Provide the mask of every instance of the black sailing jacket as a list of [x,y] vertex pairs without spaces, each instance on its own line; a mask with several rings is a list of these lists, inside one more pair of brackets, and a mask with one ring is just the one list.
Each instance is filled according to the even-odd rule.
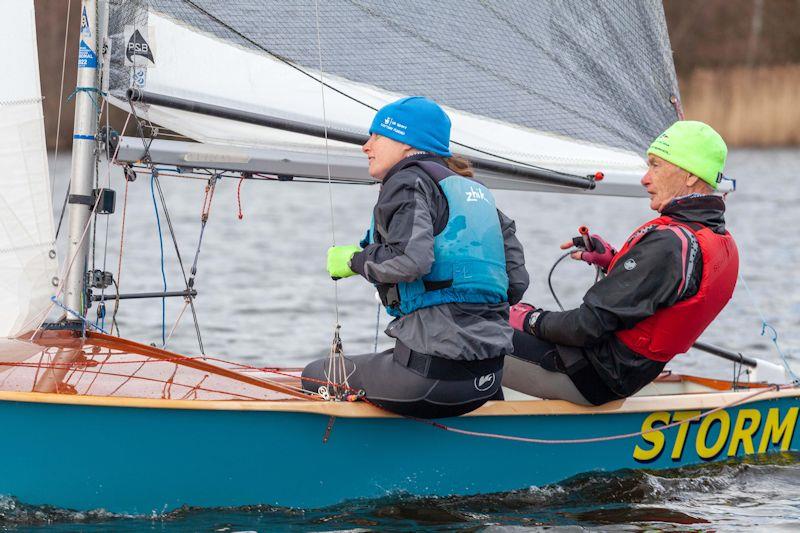
[[[619,398],[632,395],[656,377],[666,364],[651,360],[632,351],[616,338],[614,331],[628,329],[657,311],[696,294],[702,274],[702,257],[696,240],[691,233],[690,245],[684,250],[678,237],[671,231],[653,231],[644,236],[621,260],[634,259],[636,267],[632,270],[615,269],[588,290],[580,307],[562,312],[546,312],[541,315],[536,326],[538,337],[560,345],[578,347],[588,359],[602,382]],[[725,232],[724,212],[725,206],[722,197],[710,195],[693,195],[674,200],[661,212],[679,221],[700,223],[721,234]],[[679,292],[680,282],[686,278],[686,288]],[[694,261],[689,260],[695,247]]]

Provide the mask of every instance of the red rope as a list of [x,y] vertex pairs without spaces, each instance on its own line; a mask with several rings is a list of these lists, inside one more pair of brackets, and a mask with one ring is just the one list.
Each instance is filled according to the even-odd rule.
[[[115,394],[132,379],[138,379],[156,382],[163,384],[162,397],[169,397],[172,385],[176,385],[213,392],[226,393],[226,391],[218,391],[199,387],[206,377],[202,378],[198,385],[188,385],[175,382],[174,378],[178,368],[177,364],[170,378],[166,380],[161,379],[141,377],[136,374],[148,363],[153,364],[158,363],[178,363],[188,360],[197,360],[210,361],[227,364],[235,368],[245,368],[289,377],[296,379],[296,375],[267,368],[263,369],[258,367],[227,361],[218,358],[198,356],[194,357],[180,356],[172,358],[158,359],[147,358],[122,361],[113,361],[107,360],[114,354],[110,353],[103,353],[104,358],[101,362],[90,358],[75,361],[63,362],[55,362],[51,360],[46,363],[42,360],[47,352],[43,350],[39,362],[0,362],[0,367],[29,368],[36,368],[36,378],[34,382],[38,381],[38,375],[41,371],[67,368],[73,373],[79,371],[95,374],[85,394],[88,394],[89,389],[93,386],[97,377],[103,375],[128,378],[108,395]],[[139,365],[132,374],[125,374],[101,371],[104,365],[134,364]],[[241,395],[236,396],[256,400],[262,399]],[[87,368],[99,366],[96,371],[91,371]]]
[[243,219],[243,213],[241,199],[241,188],[243,183],[246,177],[242,177],[239,182],[238,186],[237,187],[237,196],[238,214],[238,218],[239,220]]
[[205,222],[208,220],[215,190],[216,181],[212,178],[206,186],[205,191],[201,213],[201,221]]
[[[104,364],[107,363],[112,354],[110,348],[105,355],[104,360],[99,363],[98,371],[102,371]],[[95,382],[97,378],[100,375],[99,372],[93,376],[93,378],[86,390],[87,395],[88,394]]]
[[[194,385],[177,382],[173,382],[174,385],[191,389],[212,393],[232,396],[249,400],[257,401],[263,399],[239,393],[202,387],[198,385]],[[131,376],[124,374],[88,370],[85,372],[102,374],[107,376],[129,378],[124,382],[127,383],[132,379],[159,383],[163,383],[163,380],[155,378],[151,378],[144,376]],[[108,395],[113,397],[113,393]]]

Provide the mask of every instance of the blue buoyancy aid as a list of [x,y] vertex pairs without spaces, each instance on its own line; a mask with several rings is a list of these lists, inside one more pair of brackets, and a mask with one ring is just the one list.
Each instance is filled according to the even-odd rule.
[[[431,161],[420,161],[415,164],[437,182],[448,203],[449,214],[446,226],[434,239],[434,260],[430,273],[412,282],[402,282],[386,290],[386,286],[378,288],[388,314],[398,317],[422,308],[448,303],[498,304],[507,301],[508,282],[503,235],[493,195],[484,185],[470,178],[454,174],[446,167]],[[367,242],[375,242],[374,218],[367,236]]]

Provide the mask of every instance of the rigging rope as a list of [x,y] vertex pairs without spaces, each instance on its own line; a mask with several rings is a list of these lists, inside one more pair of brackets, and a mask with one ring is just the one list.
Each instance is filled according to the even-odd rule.
[[[164,246],[159,213],[155,193],[155,181],[157,178],[157,171],[154,169],[151,174],[150,187],[154,210],[159,241],[160,257],[160,266],[162,278],[162,284],[163,292],[167,293],[167,283],[165,271]],[[161,297],[162,309],[162,347],[166,346],[166,297]]]
[[187,308],[190,304],[190,301],[188,299],[184,301],[184,304],[176,320],[171,328],[169,333],[164,344],[163,348],[166,349],[168,343],[171,339],[185,312]]
[[[78,87],[67,97],[66,101],[70,101],[74,96],[80,92],[84,92],[89,94],[95,111],[96,119],[99,124],[99,118],[101,113],[101,109],[98,105],[94,98],[91,97],[91,93],[97,93],[101,95],[105,95],[99,89],[92,87]],[[58,222],[55,235],[56,239],[58,238],[63,222],[70,194],[70,186],[68,185],[62,204]]]
[[219,174],[215,174],[207,181],[201,212],[201,227],[194,259],[190,269],[190,275],[187,284],[189,290],[193,289],[196,275],[198,262],[206,226],[209,217],[217,180],[219,179]]
[[552,282],[552,276],[556,268],[561,262],[563,260],[571,254],[574,250],[570,250],[559,257],[552,266],[548,274],[547,280],[550,291],[556,303],[561,311],[564,311],[564,308],[555,291]]
[[115,294],[114,307],[111,320],[111,327],[112,331],[116,326],[118,336],[120,335],[119,326],[116,319],[119,307],[120,299],[120,290],[122,263],[124,254],[125,226],[127,211],[128,195],[130,180],[125,177],[125,188],[123,198],[122,218],[121,222],[120,239],[117,274],[114,284],[116,293]]
[[[161,187],[160,180],[156,179],[156,187],[158,191],[162,207],[173,244],[181,272],[187,294],[185,301],[191,309],[196,336],[201,354],[205,355],[201,333],[194,303],[194,298],[191,294],[191,288],[189,285],[184,265],[173,227],[167,203]],[[173,328],[173,332],[183,314],[185,306]],[[172,331],[167,339],[172,336]]]
[[80,320],[83,325],[84,331],[82,332],[82,336],[85,336],[85,329],[88,327],[95,329],[104,333],[109,333],[92,323],[88,318],[77,311],[67,306],[56,298],[56,296],[51,296],[51,302],[68,313]]
[[[711,415],[750,401],[769,392],[790,389],[796,386],[772,385],[758,389],[754,392],[692,417],[642,431],[596,437],[572,439],[544,439],[469,430],[443,424],[434,420],[424,419],[407,415],[400,415],[373,402],[366,396],[363,390],[358,390],[348,386],[340,385],[345,389],[353,393],[344,397],[347,401],[355,401],[360,400],[384,412],[389,413],[442,430],[467,436],[545,445],[577,444],[598,443],[638,437],[648,434],[663,431],[680,425],[698,421]],[[291,376],[290,374],[273,369],[263,368],[262,370],[280,375]],[[325,381],[311,378],[302,378],[308,381],[320,383]],[[558,400],[539,400],[543,401],[560,401]]]
[[[105,216],[105,234],[103,250],[102,272],[106,272],[107,267],[110,221],[110,216]],[[98,303],[97,312],[97,316],[101,326],[105,326],[106,307],[105,300],[106,287],[104,285],[101,290],[101,296],[103,299]],[[106,188],[111,189],[111,155],[109,152],[109,143],[105,141],[106,173]],[[108,100],[104,99],[103,103],[105,111],[105,116],[106,132],[111,132],[109,113]],[[95,170],[99,176],[99,168]]]
[[375,329],[374,346],[374,352],[377,353],[378,342],[380,325],[380,319],[382,306],[379,302],[377,306],[376,323]]
[[244,172],[239,181],[237,188],[237,203],[238,211],[237,215],[239,220],[242,220],[244,215],[243,214],[241,198],[241,188],[243,183],[246,178]]
[[757,391],[723,405],[687,419],[676,421],[666,425],[642,431],[605,436],[573,439],[542,439],[475,431],[458,428],[430,420],[411,417],[405,417],[442,430],[468,436],[511,441],[533,444],[553,445],[599,443],[638,437],[648,434],[663,431],[680,425],[698,421],[713,414],[736,406],[772,391],[780,391],[782,387],[777,384]]
[[761,331],[760,335],[763,336],[769,331],[771,340],[789,376],[795,384],[800,384],[800,379],[790,366],[787,355],[782,350],[778,342],[778,330],[768,322],[755,297],[751,291],[744,277],[740,271],[739,278],[759,316],[761,320]]
[[[328,359],[328,368],[325,374],[328,380],[325,390],[331,399],[340,400],[342,395],[340,384],[347,386],[349,376],[346,371],[346,365],[343,347],[340,335],[341,328],[339,306],[338,281],[334,280],[335,323],[334,336],[332,341]],[[324,74],[319,13],[319,1],[315,0],[315,19],[318,55],[322,112],[323,116],[324,146],[329,198],[332,246],[336,246],[335,221],[335,213],[331,172],[329,150],[328,127],[325,93],[326,85],[323,80]]]
[[[111,155],[109,151],[109,138],[111,131],[109,113],[109,104],[104,91],[97,91],[101,98],[100,110],[97,116],[95,131],[101,131],[100,126],[105,109],[105,125],[106,139],[103,148],[106,160],[106,188],[111,190]],[[106,70],[105,68],[109,50],[106,42],[97,42],[102,51],[98,54],[101,62],[98,84],[100,88],[104,86]],[[107,286],[103,284],[101,291],[101,300],[97,303],[96,318],[95,324],[104,327],[105,323],[106,310],[105,295]],[[105,232],[103,249],[102,272],[106,272],[108,255],[108,248],[110,224],[110,216],[106,215],[105,220]],[[97,221],[97,214],[95,210],[93,225],[94,223],[92,250],[92,269],[95,270]],[[98,150],[95,155],[95,188],[100,189],[100,159]],[[127,126],[129,115],[124,125]]]
[[[51,191],[54,190],[56,181],[58,165],[59,146],[61,126],[61,121],[64,104],[63,93],[64,89],[65,71],[70,20],[71,0],[68,0],[65,24],[62,64],[59,96],[58,103],[58,108],[54,154],[53,165],[53,174],[51,182]],[[65,202],[59,220],[58,228],[60,230],[66,204]],[[68,200],[69,192],[69,185],[68,183],[66,198]],[[58,229],[56,235],[56,240],[58,236]]]
[[[211,203],[216,182],[220,178],[221,173],[213,175],[207,182],[201,215],[201,232],[190,275],[187,279],[186,273],[169,213],[165,197],[159,181],[156,175],[155,185],[158,190],[165,217],[185,284],[187,293],[186,298],[191,308],[199,350],[204,357],[205,352],[194,302],[194,298],[191,294],[197,269],[199,254],[206,223],[210,213]],[[128,119],[132,115],[136,119],[137,130],[143,143],[144,153],[142,160],[148,167],[152,176],[159,173],[150,157],[149,150],[154,139],[145,137],[142,121],[137,114],[133,102],[129,102],[131,110]],[[158,135],[158,129],[151,126],[151,135]],[[118,143],[114,158],[115,159],[119,149]],[[164,322],[162,319],[162,334]],[[127,124],[127,119],[123,132]]]

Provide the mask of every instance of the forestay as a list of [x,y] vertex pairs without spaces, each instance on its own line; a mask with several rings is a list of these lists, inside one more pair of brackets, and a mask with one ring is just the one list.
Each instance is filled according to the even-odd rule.
[[[582,175],[603,171],[608,178],[596,189],[599,193],[634,194],[644,167],[642,155],[649,141],[678,117],[671,101],[679,95],[663,11],[660,1],[552,2],[457,0],[402,1],[300,0],[286,2],[182,0],[133,0],[112,7],[110,33],[112,40],[111,91],[118,105],[128,109],[124,91],[132,86],[154,93],[318,125],[323,123],[323,101],[319,79],[323,77],[328,127],[364,134],[376,108],[403,95],[422,94],[446,106],[453,119],[452,148],[457,153],[514,161]],[[137,111],[152,121],[203,143],[317,154],[324,150],[324,140],[156,106],[141,106]],[[332,161],[357,154],[357,147],[340,143],[330,143]],[[511,188],[531,188],[519,180],[496,180],[493,185]],[[369,180],[364,164],[362,178]]]
[[33,0],[16,0],[4,4],[4,41],[6,53],[0,54],[0,71],[8,74],[8,78],[0,85],[0,174],[2,181],[0,192],[0,337],[11,337],[38,326],[49,308],[55,289],[53,282],[58,267],[55,250],[51,194],[48,174],[36,38]]

